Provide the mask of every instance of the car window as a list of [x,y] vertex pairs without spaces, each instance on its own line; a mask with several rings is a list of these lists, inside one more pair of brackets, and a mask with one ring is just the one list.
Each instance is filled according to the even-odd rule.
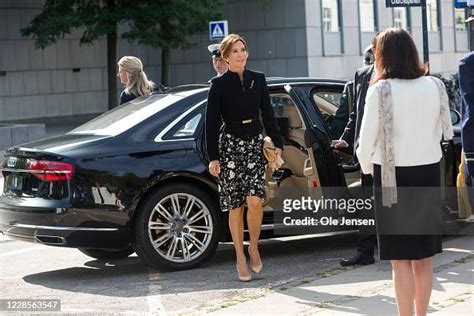
[[194,116],[189,120],[182,125],[173,135],[172,137],[174,138],[179,137],[190,137],[194,136],[195,133],[201,119],[202,115],[203,114],[199,113],[198,114]]
[[313,99],[315,104],[318,108],[329,130],[332,139],[337,139],[341,136],[348,121],[350,112],[350,104],[349,100],[350,96],[350,89],[348,85],[344,91],[337,89],[324,90],[318,89],[313,95]]
[[194,138],[200,124],[204,116],[202,111],[189,115],[173,127],[171,129],[163,138],[163,140],[177,139],[190,138]]
[[289,107],[295,107],[295,106],[292,100],[289,96],[290,95],[282,94],[272,94],[270,97],[272,108],[273,106],[274,112],[276,117],[283,117],[285,116],[285,112],[287,111]]
[[[298,110],[295,104],[291,98],[288,94],[281,93],[271,94],[270,97],[271,103],[274,109],[275,114],[279,127],[281,133],[284,139],[288,139],[292,138],[292,134],[295,130],[299,130],[304,128],[304,124],[302,120]],[[298,137],[298,140],[302,142],[304,141],[302,137]]]
[[330,91],[317,91],[313,96],[316,104],[322,113],[333,116],[340,106],[341,98],[342,96],[342,92]]
[[167,94],[158,94],[141,97],[121,105],[112,110],[108,111],[86,123],[69,132],[75,134],[89,134],[100,135],[115,136],[127,130],[159,112],[196,93],[197,90],[190,90],[177,93]]
[[316,94],[322,98],[330,102],[338,107],[340,106],[340,101],[342,94],[342,92],[336,91],[338,92],[332,91],[318,91]]

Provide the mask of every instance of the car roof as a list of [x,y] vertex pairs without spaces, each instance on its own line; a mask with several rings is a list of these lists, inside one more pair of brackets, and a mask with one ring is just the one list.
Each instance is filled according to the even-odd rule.
[[[341,84],[343,85],[347,83],[347,80],[335,79],[322,78],[304,77],[267,77],[267,84],[270,86],[277,85],[294,84],[298,83],[299,84],[309,83],[336,84]],[[207,83],[191,84],[181,85],[171,88],[167,93],[175,93],[184,91],[197,90],[202,91],[203,88],[209,88],[211,83],[205,82]]]
[[268,78],[267,79],[267,83],[270,84],[281,84],[302,83],[331,83],[344,84],[348,81],[344,80],[336,79],[321,78],[305,77],[270,77]]

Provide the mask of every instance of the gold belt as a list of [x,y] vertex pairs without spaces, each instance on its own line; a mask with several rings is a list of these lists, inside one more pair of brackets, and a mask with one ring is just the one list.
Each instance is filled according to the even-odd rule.
[[237,121],[226,123],[227,124],[238,124],[240,125],[249,124],[257,121],[257,119],[245,119],[247,120]]

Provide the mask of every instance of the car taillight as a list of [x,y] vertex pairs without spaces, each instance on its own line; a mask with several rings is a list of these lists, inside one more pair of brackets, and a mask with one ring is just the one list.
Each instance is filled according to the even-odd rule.
[[27,164],[27,168],[28,172],[32,174],[38,178],[43,181],[52,181],[71,180],[73,177],[73,165],[69,163],[52,161],[48,161],[28,160]]

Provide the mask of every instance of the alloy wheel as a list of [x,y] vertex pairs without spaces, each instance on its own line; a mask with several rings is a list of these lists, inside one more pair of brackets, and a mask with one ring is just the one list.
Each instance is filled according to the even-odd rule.
[[208,208],[200,199],[193,195],[186,193],[174,193],[165,197],[158,202],[153,209],[150,215],[148,223],[148,235],[151,243],[157,253],[166,260],[177,263],[183,263],[191,261],[198,257],[200,257],[209,246],[214,231],[213,226],[213,220],[210,212]]

